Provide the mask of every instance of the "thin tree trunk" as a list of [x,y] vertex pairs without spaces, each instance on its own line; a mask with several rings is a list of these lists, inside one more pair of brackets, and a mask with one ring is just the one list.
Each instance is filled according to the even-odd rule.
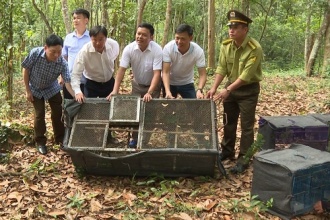
[[[13,89],[13,84],[14,66],[13,68],[14,55],[13,53],[14,47],[11,47],[9,50],[8,63],[7,79],[8,83],[8,87],[6,100],[7,100],[10,106],[10,117],[12,113]],[[9,26],[8,35],[9,33],[8,40],[8,45],[14,45],[13,38],[13,10],[14,10],[13,6],[13,2],[14,1],[10,0],[9,9]]]
[[163,48],[168,41],[168,37],[170,28],[171,18],[172,4],[172,0],[167,0],[166,17],[164,31],[164,33],[161,45]]
[[308,60],[306,71],[306,75],[308,76],[312,76],[314,74],[313,69],[314,71],[315,62],[321,43],[322,38],[327,30],[329,25],[329,23],[330,17],[329,19],[330,13],[330,0],[329,0],[326,9],[323,21],[318,34],[317,36],[311,52],[310,56]]
[[109,20],[109,16],[107,10],[107,4],[105,4],[109,1],[105,0],[102,0],[102,10],[101,8],[102,14],[102,24],[106,27],[110,27]]
[[249,17],[250,12],[249,7],[249,0],[242,0],[241,3],[241,9],[243,13],[244,13]]
[[84,5],[84,9],[90,12],[89,24],[89,28],[87,29],[89,29],[93,26],[94,26],[93,12],[92,10],[93,0],[85,0]]
[[215,0],[209,0],[208,11],[208,52],[208,67],[212,69],[216,68],[215,67]]
[[264,7],[265,13],[266,11],[266,16],[265,18],[263,27],[261,35],[259,39],[259,42],[261,42],[267,27],[267,23],[269,14],[273,7],[273,4],[277,1],[275,0],[271,0],[269,5],[268,9],[265,9]]
[[46,27],[47,27],[48,31],[47,35],[51,33],[54,33],[54,31],[50,24],[49,23],[49,22],[46,16],[42,10],[38,8],[37,4],[36,4],[35,0],[32,0],[32,3],[37,12],[39,13],[42,19],[45,23]]
[[71,27],[72,27],[71,23],[71,19],[70,15],[68,11],[68,5],[67,0],[63,0],[61,1],[62,7],[62,11],[63,19],[66,31],[66,35],[67,34],[71,32]]
[[[308,60],[310,56],[312,48],[313,40],[312,42],[311,25],[311,21],[312,11],[311,9],[308,13],[306,21],[305,41],[304,57],[305,65],[305,70],[307,73],[307,66]],[[313,4],[310,4],[309,7],[310,9]]]
[[140,24],[142,23],[143,13],[145,6],[147,2],[147,0],[139,0],[138,3],[138,13],[136,27]]
[[[120,18],[120,22],[122,25],[120,29],[120,39],[119,43],[120,47],[120,52],[119,57],[121,57],[123,50],[125,46],[126,34],[126,27],[125,22],[126,24],[126,15],[125,13],[121,13]],[[126,7],[125,1],[126,0],[121,0],[121,11],[125,11],[125,5]],[[116,59],[116,65],[118,68],[119,64],[119,59]]]
[[324,54],[322,70],[322,75],[324,75],[328,72],[330,71],[330,20],[330,16],[328,16],[328,25],[325,36],[325,43]]

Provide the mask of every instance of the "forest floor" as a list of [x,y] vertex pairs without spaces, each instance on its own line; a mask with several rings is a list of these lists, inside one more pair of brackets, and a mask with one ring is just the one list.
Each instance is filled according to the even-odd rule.
[[[35,148],[18,142],[12,148],[10,156],[6,162],[0,164],[0,219],[79,219],[83,220],[100,219],[177,219],[185,220],[194,219],[245,219],[270,219],[279,220],[280,218],[263,211],[265,206],[255,200],[250,200],[250,192],[252,183],[253,171],[252,164],[244,174],[237,175],[229,174],[228,178],[224,178],[216,168],[214,177],[196,177],[164,178],[160,176],[146,177],[121,177],[79,176],[75,171],[70,155],[49,143],[49,153],[45,156],[38,154]],[[288,115],[305,115],[311,113],[330,113],[330,78],[323,78],[267,74],[262,82],[262,87],[256,117],[255,130],[258,130],[258,120],[260,116]],[[26,102],[23,83],[19,80],[15,84],[15,108],[14,119],[10,122],[33,127],[32,105]],[[299,220],[330,219],[329,215],[317,215],[312,212],[292,219]],[[122,93],[128,93],[130,89],[129,82],[125,82]],[[224,166],[227,170],[235,164],[230,161],[224,161]],[[51,128],[50,115],[47,113],[47,126],[51,136]],[[222,105],[217,107],[222,113]],[[222,129],[218,135],[222,137]],[[238,127],[238,137],[240,132]]]

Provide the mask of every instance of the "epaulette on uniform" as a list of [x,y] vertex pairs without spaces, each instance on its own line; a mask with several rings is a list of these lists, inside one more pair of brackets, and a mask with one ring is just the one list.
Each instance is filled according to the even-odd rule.
[[222,44],[225,45],[226,45],[232,42],[234,40],[232,39],[227,39],[223,41]]
[[248,43],[249,46],[253,49],[255,49],[257,46],[250,40]]

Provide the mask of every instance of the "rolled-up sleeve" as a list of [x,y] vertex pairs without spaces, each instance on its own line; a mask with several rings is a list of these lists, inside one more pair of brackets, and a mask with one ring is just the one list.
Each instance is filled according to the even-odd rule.
[[73,91],[74,89],[75,94],[82,93],[81,88],[80,90],[81,79],[83,72],[85,68],[84,67],[84,55],[85,51],[80,51],[77,55],[77,56],[74,63],[71,78],[71,84]]

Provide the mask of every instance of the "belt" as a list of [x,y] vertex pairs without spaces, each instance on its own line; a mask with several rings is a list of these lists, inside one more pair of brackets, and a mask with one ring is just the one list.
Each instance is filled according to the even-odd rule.
[[99,82],[89,79],[87,79],[87,81],[91,81],[92,83],[101,85],[109,83],[112,79],[113,81],[113,76],[109,81],[103,82]]

